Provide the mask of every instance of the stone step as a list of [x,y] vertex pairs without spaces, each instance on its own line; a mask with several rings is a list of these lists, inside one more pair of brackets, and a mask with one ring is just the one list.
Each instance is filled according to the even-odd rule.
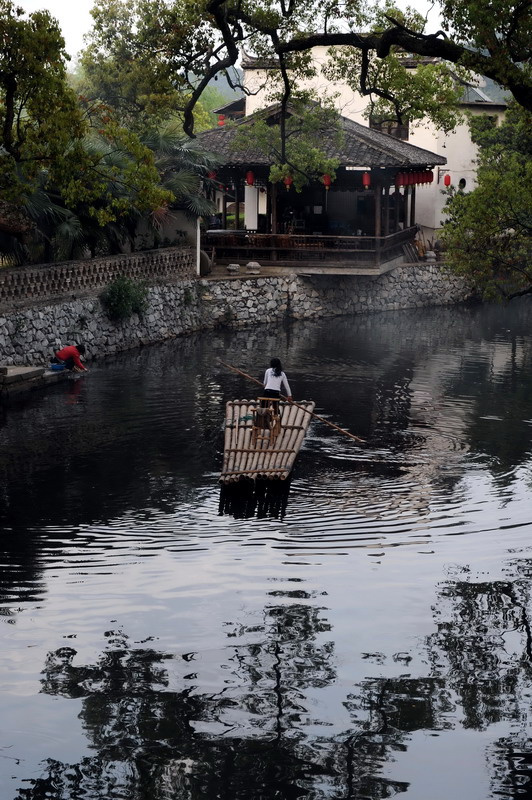
[[0,384],[7,385],[32,380],[41,377],[45,371],[45,367],[0,366]]

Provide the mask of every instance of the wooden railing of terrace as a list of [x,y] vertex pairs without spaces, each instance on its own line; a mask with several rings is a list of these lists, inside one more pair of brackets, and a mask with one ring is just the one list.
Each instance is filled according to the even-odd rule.
[[238,263],[243,264],[250,261],[257,261],[262,265],[281,266],[304,265],[329,266],[337,268],[346,267],[371,266],[376,267],[403,254],[403,245],[413,242],[418,228],[414,226],[383,237],[368,236],[301,235],[297,234],[262,234],[247,230],[243,231],[225,230],[207,231],[204,237],[204,248],[209,254],[214,251],[214,261],[218,264]]

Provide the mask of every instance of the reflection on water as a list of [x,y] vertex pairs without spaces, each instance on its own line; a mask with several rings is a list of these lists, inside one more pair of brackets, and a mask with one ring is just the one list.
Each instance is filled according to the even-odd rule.
[[[91,374],[2,410],[0,425],[0,798],[10,800],[232,798],[385,798],[400,794],[411,800],[512,798],[531,797],[532,638],[530,616],[531,551],[532,307],[525,300],[507,308],[437,309],[210,333],[96,362]],[[224,404],[230,398],[255,396],[254,387],[219,366],[220,357],[259,377],[272,354],[282,357],[296,398],[316,400],[316,412],[368,441],[362,447],[314,421],[290,482],[220,489]]]
[[222,485],[220,490],[219,513],[232,515],[235,519],[252,517],[256,515],[259,519],[267,517],[272,517],[278,519],[284,519],[286,512],[291,482],[290,480],[258,480],[256,481],[243,481]]

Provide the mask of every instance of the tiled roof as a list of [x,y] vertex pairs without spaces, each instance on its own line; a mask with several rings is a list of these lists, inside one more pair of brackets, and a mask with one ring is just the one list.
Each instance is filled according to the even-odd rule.
[[243,112],[245,109],[245,97],[241,95],[241,97],[229,102],[217,109],[213,109],[213,113],[220,114],[228,114],[238,112]]
[[478,87],[472,84],[464,84],[462,96],[460,102],[466,105],[494,105],[506,107],[511,96],[508,91],[504,89],[492,80],[484,77],[482,87]]
[[[338,146],[334,141],[324,141],[324,150],[328,156],[338,158],[342,166],[393,167],[413,167],[429,165],[444,165],[447,159],[430,151],[414,146],[389,135],[376,131],[340,115],[340,121],[344,133],[342,145]],[[273,116],[278,110],[277,106],[245,118],[228,127],[220,127],[198,134],[197,141],[204,148],[218,155],[227,166],[236,166],[269,165],[270,161],[264,153],[255,146],[244,149],[234,147],[235,138],[242,125],[249,125],[255,117]]]

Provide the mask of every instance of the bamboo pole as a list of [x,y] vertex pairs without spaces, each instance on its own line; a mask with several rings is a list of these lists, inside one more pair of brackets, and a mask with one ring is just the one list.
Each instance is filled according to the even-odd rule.
[[[317,419],[332,428],[354,440],[360,443],[365,443],[365,440],[345,430],[324,418],[293,401],[288,400],[288,398],[280,394],[280,398],[303,410],[305,413],[309,413],[313,417]],[[248,374],[237,368],[219,359],[219,363],[257,384],[262,387],[262,383]]]
[[231,424],[232,426],[234,417],[233,410],[233,406],[229,401],[226,405],[226,414],[224,438],[224,454],[222,472],[225,472],[228,468],[231,455],[230,446],[232,443],[232,428],[229,423],[229,414],[231,411]]

